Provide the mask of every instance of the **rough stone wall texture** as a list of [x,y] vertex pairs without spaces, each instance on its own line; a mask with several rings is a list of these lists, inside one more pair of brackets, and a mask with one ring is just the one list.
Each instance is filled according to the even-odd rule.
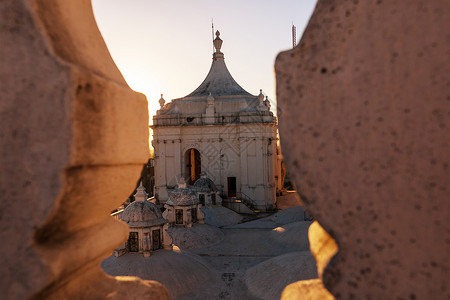
[[450,225],[449,177],[450,51],[450,2],[434,0],[426,1],[336,1],[319,1],[298,47],[278,55],[276,62],[277,90],[281,142],[288,170],[293,176],[306,207],[337,242],[339,250],[323,272],[323,283],[337,299],[448,299],[450,295],[449,281]]
[[127,238],[127,225],[113,220],[109,215],[133,190],[143,165],[148,160],[148,122],[147,103],[144,96],[131,90],[114,64],[95,24],[90,1],[42,0],[5,0],[0,2],[0,193],[1,200],[0,221],[0,266],[0,288],[5,299],[101,299],[105,298],[120,299],[167,298],[167,291],[159,283],[143,281],[136,278],[114,278],[106,275],[100,270],[99,263],[112,252],[115,247]]
[[336,242],[320,225],[317,221],[314,221],[309,228],[308,235],[311,252],[316,260],[317,270],[319,278],[295,282],[287,286],[284,290],[281,296],[282,300],[296,299],[300,297],[303,299],[312,300],[330,300],[334,298],[324,286],[322,281],[323,277],[323,273],[331,258],[337,253],[338,249]]

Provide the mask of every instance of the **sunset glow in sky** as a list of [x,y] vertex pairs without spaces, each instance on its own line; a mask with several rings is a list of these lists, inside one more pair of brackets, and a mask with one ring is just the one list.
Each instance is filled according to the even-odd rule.
[[225,61],[230,72],[236,81],[251,94],[258,95],[261,88],[275,105],[275,90],[274,61],[277,54],[281,51],[292,48],[291,24],[297,25],[297,41],[300,37],[315,6],[315,0],[229,0],[225,1],[209,0],[174,0],[168,1],[134,0],[130,1],[118,0],[92,0],[94,12],[98,25],[114,60],[131,88],[146,95],[149,102],[150,117],[154,114],[159,107],[158,101],[162,93],[167,103],[174,98],[184,97],[198,87],[207,75],[212,61],[212,42],[211,21],[213,17],[215,30],[219,30],[223,41],[222,51],[225,55]]

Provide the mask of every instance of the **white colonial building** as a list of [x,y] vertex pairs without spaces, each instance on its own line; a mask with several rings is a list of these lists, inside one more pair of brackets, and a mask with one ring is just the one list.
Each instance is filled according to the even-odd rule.
[[216,51],[213,55],[212,66],[206,78],[198,88],[188,95],[165,104],[163,97],[159,100],[161,108],[153,118],[153,146],[155,150],[155,195],[162,205],[168,200],[170,190],[174,189],[181,177],[186,178],[188,184],[193,185],[203,171],[213,181],[224,201],[242,201],[252,208],[262,211],[273,210],[276,206],[276,192],[282,187],[276,186],[281,176],[277,158],[277,121],[270,109],[269,100],[261,93],[257,96],[252,95],[243,89],[232,77],[225,64],[224,54],[220,52],[222,41],[219,37],[220,33],[216,32],[214,43]]

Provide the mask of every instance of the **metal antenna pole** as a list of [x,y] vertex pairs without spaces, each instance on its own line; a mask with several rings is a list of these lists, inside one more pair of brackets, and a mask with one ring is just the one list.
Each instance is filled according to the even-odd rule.
[[292,40],[293,48],[297,47],[296,46],[296,28],[293,24],[292,27]]
[[214,30],[213,17],[212,19],[212,43],[213,41],[212,48],[214,54]]

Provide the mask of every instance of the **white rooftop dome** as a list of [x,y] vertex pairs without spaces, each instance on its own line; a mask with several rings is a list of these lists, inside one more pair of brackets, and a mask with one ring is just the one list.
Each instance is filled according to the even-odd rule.
[[214,41],[214,46],[216,51],[213,55],[213,62],[210,69],[209,73],[205,79],[198,88],[185,97],[198,97],[207,96],[211,94],[214,96],[239,95],[251,96],[251,94],[244,90],[233,78],[228,70],[224,61],[224,56],[222,52],[220,52],[222,41],[219,36],[220,36],[220,32],[218,30],[216,33],[216,38]]
[[210,179],[202,176],[202,177],[196,180],[193,186],[202,190],[213,191],[218,191],[218,190],[214,182]]
[[[203,121],[203,115],[208,107],[213,108],[211,117],[222,115],[222,124],[227,116],[230,120],[224,122],[236,119],[237,115],[243,112],[243,118],[237,118],[240,122],[252,123],[259,119],[264,123],[268,122],[270,123],[274,122],[273,113],[269,110],[268,101],[264,103],[264,95],[260,94],[263,98],[251,94],[242,88],[231,75],[225,63],[224,55],[220,50],[223,42],[217,30],[214,45],[216,50],[213,54],[213,60],[209,72],[203,82],[192,92],[184,97],[174,99],[167,104],[162,97],[159,101],[161,108],[154,117],[153,127],[164,126],[172,126],[187,123],[200,125]],[[214,119],[207,121],[215,123],[218,119]],[[255,115],[247,117],[246,113]],[[235,114],[232,119],[229,114]],[[189,121],[184,117],[190,117]]]
[[169,193],[169,197],[166,203],[173,206],[177,205],[181,206],[185,206],[197,204],[199,203],[196,193],[191,189],[187,188],[181,188],[179,187]]
[[124,211],[122,215],[122,221],[125,222],[130,226],[136,227],[145,226],[151,226],[163,224],[166,222],[161,213],[158,207],[154,204],[150,202],[146,201],[135,201],[128,206]]

